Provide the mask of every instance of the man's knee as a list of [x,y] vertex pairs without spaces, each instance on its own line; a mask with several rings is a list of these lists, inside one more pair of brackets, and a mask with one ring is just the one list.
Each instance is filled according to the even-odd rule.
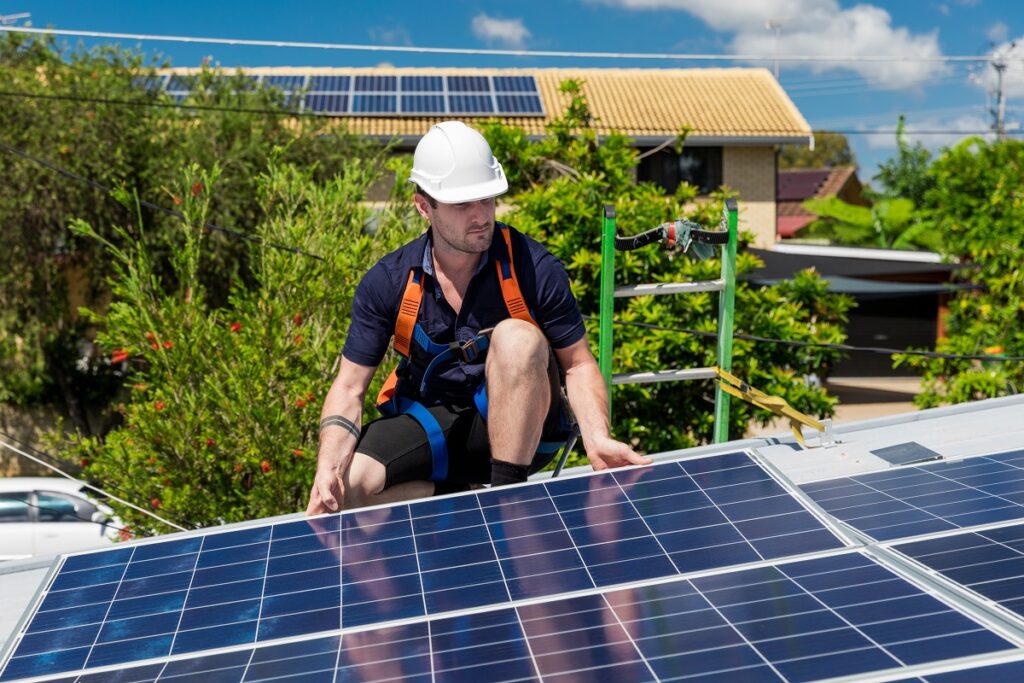
[[507,366],[546,369],[549,355],[547,339],[535,325],[516,319],[507,319],[498,324],[492,331],[488,353],[488,366],[498,363]]
[[353,460],[348,469],[345,481],[345,490],[344,502],[346,508],[362,507],[371,503],[372,497],[380,493],[384,488],[386,481],[386,471],[384,465],[368,455],[357,452],[353,455]]

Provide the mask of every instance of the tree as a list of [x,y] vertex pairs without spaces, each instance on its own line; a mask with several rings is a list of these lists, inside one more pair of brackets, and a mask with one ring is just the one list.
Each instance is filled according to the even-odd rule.
[[850,147],[847,137],[840,133],[821,131],[813,131],[814,149],[796,145],[783,146],[779,153],[778,164],[780,169],[815,169],[857,165],[855,154]]
[[911,146],[906,139],[905,118],[901,113],[898,119],[896,136],[898,148],[896,156],[879,165],[879,173],[873,178],[879,180],[883,187],[883,196],[893,198],[904,198],[910,200],[916,206],[923,206],[926,193],[934,186],[935,178],[928,172],[932,154],[919,142]]
[[[924,198],[925,220],[930,229],[943,236],[943,254],[964,264],[957,278],[982,285],[978,288],[955,292],[948,304],[949,314],[945,320],[946,336],[938,341],[936,351],[954,354],[1024,355],[1024,330],[1019,322],[1024,318],[1024,247],[1024,204],[1018,194],[1024,184],[1024,143],[1013,140],[989,142],[974,136],[943,152],[931,165],[926,177],[930,187]],[[897,362],[917,369],[924,374],[924,391],[914,399],[921,408],[1016,393],[1024,384],[1024,367],[1022,363],[899,356]]]
[[[186,222],[181,249],[173,255],[168,279],[157,274],[153,248],[143,238],[141,221],[133,233],[114,227],[115,242],[81,220],[72,225],[77,235],[100,243],[113,259],[109,283],[113,299],[106,313],[86,312],[90,320],[102,327],[97,342],[125,385],[115,409],[120,423],[104,436],[78,437],[63,445],[66,455],[83,465],[86,476],[132,500],[200,526],[239,521],[294,511],[305,505],[317,453],[319,407],[336,371],[354,289],[366,266],[408,238],[409,188],[399,183],[395,202],[376,215],[376,231],[370,236],[371,210],[361,201],[380,170],[365,162],[351,161],[337,178],[317,182],[311,169],[290,165],[272,166],[257,178],[257,198],[263,218],[254,231],[260,243],[248,242],[252,283],[235,276],[227,278],[229,296],[223,306],[212,301],[200,275],[213,255],[204,226],[218,195],[219,168],[207,172],[193,164],[175,186]],[[149,517],[113,502],[120,516],[137,531],[167,531]],[[319,259],[273,248],[272,244],[292,245]],[[133,198],[124,191],[120,198],[130,206]],[[405,168],[397,161],[391,170]]]
[[[311,167],[317,179],[331,177],[350,157],[372,155],[372,147],[321,120],[284,117],[285,103],[278,90],[255,87],[250,79],[206,67],[195,77],[194,93],[185,104],[202,105],[202,109],[182,109],[164,93],[140,86],[161,65],[137,52],[106,47],[61,51],[51,39],[7,34],[0,38],[0,89],[8,94],[0,110],[0,142],[88,180],[136,193],[141,199],[173,210],[180,197],[169,189],[177,184],[182,168],[195,160],[208,169],[216,162],[224,169],[207,217],[216,226],[248,235],[262,218],[255,182],[271,159]],[[114,228],[133,226],[133,215],[99,188],[2,149],[5,182],[0,183],[0,219],[4,224],[5,249],[0,252],[0,401],[13,404],[54,403],[61,405],[79,433],[100,434],[110,427],[102,412],[120,384],[91,340],[96,330],[76,313],[78,303],[100,308],[110,295],[104,279],[111,268],[110,255],[95,242],[69,232],[68,223],[75,216],[95,226],[102,236],[117,243],[121,238]],[[207,240],[208,253],[199,276],[212,299],[222,303],[228,294],[226,273],[249,279],[248,251],[238,237],[215,231]],[[179,219],[142,206],[143,235],[153,250],[155,272],[171,278],[170,257],[184,240]]]
[[865,207],[848,204],[836,197],[807,199],[802,203],[805,208],[819,217],[800,232],[800,238],[824,238],[836,244],[891,249],[937,249],[941,243],[940,235],[929,226],[917,220],[914,203],[904,198],[880,199],[870,207]]

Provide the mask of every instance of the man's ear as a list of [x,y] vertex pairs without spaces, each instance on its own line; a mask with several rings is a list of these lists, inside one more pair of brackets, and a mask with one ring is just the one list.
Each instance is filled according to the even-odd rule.
[[432,215],[430,212],[431,207],[427,198],[418,193],[414,195],[414,204],[419,214],[429,222],[432,220]]

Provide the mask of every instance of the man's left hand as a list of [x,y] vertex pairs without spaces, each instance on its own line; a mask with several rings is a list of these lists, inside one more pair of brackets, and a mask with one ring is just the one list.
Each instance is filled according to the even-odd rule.
[[626,444],[609,437],[604,437],[596,441],[587,448],[587,455],[594,470],[600,470],[631,465],[647,465],[653,463],[652,459],[640,455]]

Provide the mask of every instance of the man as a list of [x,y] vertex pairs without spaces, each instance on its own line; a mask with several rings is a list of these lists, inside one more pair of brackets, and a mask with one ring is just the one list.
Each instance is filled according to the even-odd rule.
[[[564,372],[567,397],[578,422],[584,447],[594,469],[652,462],[609,435],[607,390],[587,343],[583,322],[562,265],[538,243],[495,220],[495,198],[508,190],[503,169],[480,134],[458,121],[436,124],[417,144],[410,181],[416,183],[415,207],[430,227],[422,236],[381,259],[361,280],[353,301],[352,319],[338,374],[324,402],[317,470],[306,513],[313,514],[465,490],[470,484],[500,485],[524,481],[554,457],[549,446],[565,440],[567,428],[559,383],[560,367]],[[381,397],[384,416],[360,429],[365,392],[393,337],[403,361]]]

